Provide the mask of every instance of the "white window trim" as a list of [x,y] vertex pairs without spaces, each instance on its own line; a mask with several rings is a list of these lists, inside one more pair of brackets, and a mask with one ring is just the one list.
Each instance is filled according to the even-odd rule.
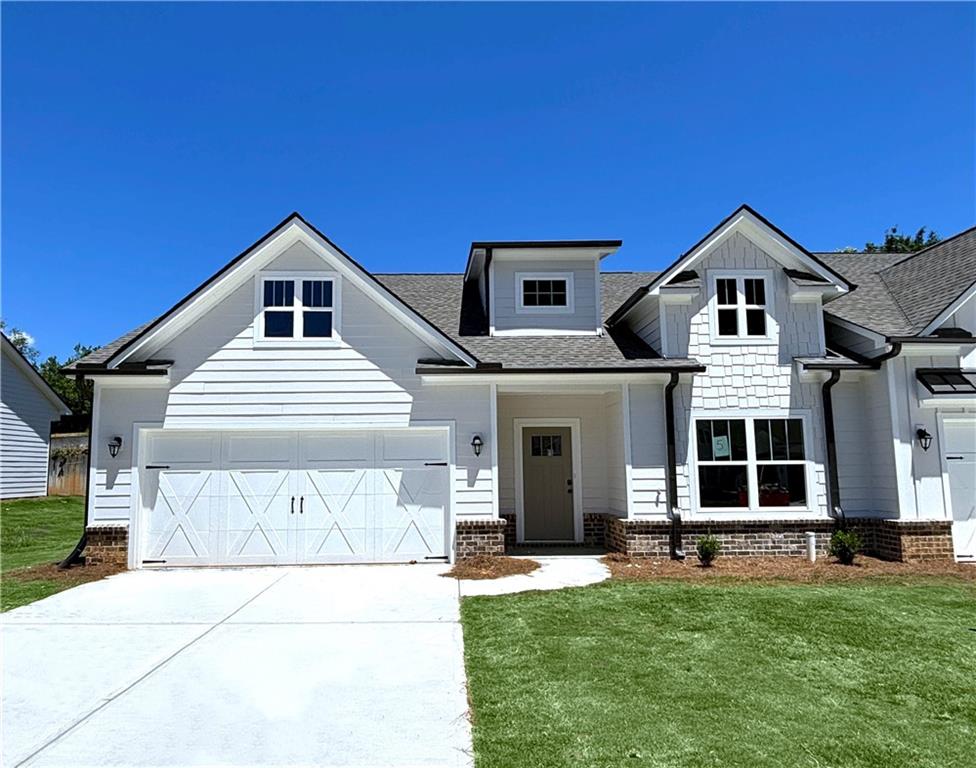
[[[692,509],[694,513],[707,516],[733,516],[745,514],[765,517],[783,515],[808,517],[819,512],[816,504],[815,463],[813,459],[810,414],[805,411],[764,411],[747,413],[731,411],[701,412],[692,414],[688,438],[691,461],[689,476]],[[803,464],[806,495],[806,505],[802,507],[794,506],[758,506],[758,468],[760,461],[756,457],[754,421],[767,419],[800,419],[802,423],[804,450],[804,460],[762,460],[761,464]],[[700,492],[698,474],[698,466],[731,465],[740,465],[745,463],[747,468],[748,507],[705,507],[700,504]],[[703,420],[745,420],[747,459],[743,461],[700,461],[698,455],[697,422]]]
[[[316,347],[323,348],[341,346],[341,281],[339,273],[334,271],[260,271],[254,278],[254,306],[253,343],[254,347]],[[300,283],[304,280],[316,280],[331,281],[333,286],[332,337],[315,337],[305,338],[301,336],[302,324],[302,287]],[[295,314],[294,327],[295,336],[291,338],[272,337],[268,338],[263,335],[265,309],[278,312],[284,308],[264,308],[263,303],[263,285],[266,280],[289,280],[295,282],[295,295],[292,310]]]
[[[772,270],[721,270],[708,273],[709,294],[708,298],[710,339],[713,345],[772,345],[777,343],[774,316],[774,297],[775,293],[774,274]],[[764,279],[766,324],[766,334],[762,336],[751,336],[744,333],[746,327],[746,311],[744,281],[750,278]],[[739,300],[736,306],[739,332],[736,336],[718,335],[718,304],[717,281],[721,279],[734,279]],[[757,308],[752,304],[749,308]]]
[[[575,299],[574,276],[573,272],[515,272],[516,303],[516,314],[566,315],[575,313]],[[567,304],[563,306],[524,306],[523,301],[523,285],[526,280],[564,280],[566,284]]]

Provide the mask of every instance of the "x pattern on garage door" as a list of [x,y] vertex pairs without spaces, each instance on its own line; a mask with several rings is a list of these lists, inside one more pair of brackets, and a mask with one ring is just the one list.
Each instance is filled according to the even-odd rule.
[[149,438],[148,461],[141,480],[144,511],[144,563],[187,564],[261,564],[410,561],[446,555],[446,518],[449,502],[449,475],[445,431],[412,429],[381,432],[290,433],[256,434],[212,433],[154,434]]

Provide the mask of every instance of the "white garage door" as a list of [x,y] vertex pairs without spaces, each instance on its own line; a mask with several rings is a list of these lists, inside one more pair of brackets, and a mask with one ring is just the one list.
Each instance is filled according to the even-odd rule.
[[945,453],[945,463],[949,480],[950,500],[952,511],[952,534],[956,556],[959,560],[976,561],[976,421],[969,419],[946,419],[944,423]]
[[445,430],[406,429],[379,432],[257,433],[158,433],[150,435],[140,481],[142,499],[141,544],[144,565],[220,565],[422,561],[446,557],[449,498],[449,473]]

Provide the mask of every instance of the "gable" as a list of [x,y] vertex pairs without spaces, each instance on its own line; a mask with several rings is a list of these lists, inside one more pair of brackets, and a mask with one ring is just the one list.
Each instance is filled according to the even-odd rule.
[[375,279],[368,272],[297,214],[294,214],[242,253],[158,319],[117,349],[105,363],[113,368],[130,359],[145,358],[171,341],[224,299],[245,285],[251,285],[260,271],[284,269],[295,271],[334,270],[344,282],[360,290],[385,311],[427,344],[439,355],[449,359],[456,359],[473,366],[476,362],[471,355]]
[[18,390],[23,394],[28,394],[52,409],[58,414],[66,415],[71,412],[59,395],[51,388],[39,373],[4,334],[0,334],[4,372],[2,377],[5,385],[11,383],[15,379],[19,383]]

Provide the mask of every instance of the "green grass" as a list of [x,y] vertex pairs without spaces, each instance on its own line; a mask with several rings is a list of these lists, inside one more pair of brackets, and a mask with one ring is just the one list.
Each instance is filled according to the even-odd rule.
[[52,579],[48,578],[32,579],[20,572],[17,578],[8,578],[11,571],[57,562],[69,554],[81,535],[84,523],[84,499],[80,497],[49,497],[45,498],[5,501],[0,504],[0,574],[9,575],[0,582],[0,610],[5,611],[47,596],[79,583],[77,578]]
[[670,582],[634,583],[610,582],[581,589],[464,599],[462,611],[477,768],[546,768],[550,766],[653,766],[673,768],[715,766],[936,768],[973,765],[976,736],[976,587],[961,582],[909,587],[877,583],[850,585],[705,585]]

